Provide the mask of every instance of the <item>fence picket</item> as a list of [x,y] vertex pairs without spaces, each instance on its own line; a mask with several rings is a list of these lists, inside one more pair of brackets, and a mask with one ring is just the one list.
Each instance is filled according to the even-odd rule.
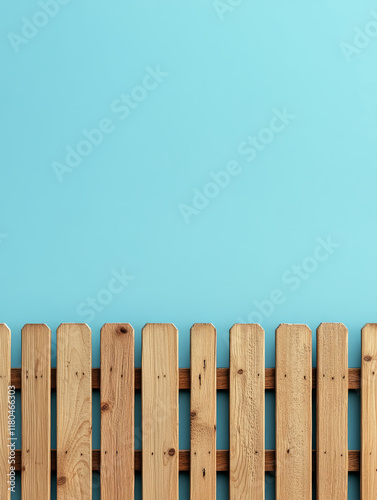
[[317,405],[316,409],[317,419],[317,451],[316,455],[317,463],[317,500],[323,500],[346,500],[348,496],[347,488],[348,478],[348,349],[348,331],[343,324],[322,323],[317,330]]
[[101,500],[134,500],[134,329],[128,324],[105,324],[101,330]]
[[191,393],[190,416],[191,445],[190,456],[190,500],[216,500],[216,494],[216,330],[212,324],[195,324],[191,329]]
[[312,338],[310,329],[305,325],[295,325],[281,324],[276,331],[276,500],[300,500],[312,498]]
[[361,363],[361,476],[360,480],[361,492],[361,500],[369,500],[377,498],[377,324],[366,324],[362,330]]
[[159,500],[178,500],[178,472],[179,466],[178,421],[178,332],[174,325],[170,324],[148,324],[143,328],[142,337],[142,445],[143,449],[142,458],[143,498]]
[[57,500],[70,500],[74,499],[87,500],[92,500],[92,395],[91,366],[91,330],[86,324],[62,324],[57,331],[57,471]]
[[[377,498],[377,324],[368,324],[362,329],[361,368],[348,368],[348,330],[342,323],[322,323],[317,330],[317,368],[312,368],[312,335],[307,325],[283,324],[276,329],[276,368],[264,368],[264,330],[256,324],[236,324],[230,329],[229,368],[216,368],[216,330],[212,324],[195,324],[191,330],[191,368],[178,368],[178,330],[171,324],[147,324],[142,331],[142,368],[134,367],[134,330],[130,324],[105,324],[101,331],[101,368],[92,368],[90,328],[84,324],[62,324],[57,331],[57,368],[51,368],[51,332],[46,325],[26,325],[22,331],[22,368],[11,368],[11,332],[5,324],[0,324],[0,500],[10,500],[9,475],[8,395],[21,388],[22,450],[15,449],[14,471],[21,472],[21,499],[50,500],[51,471],[57,471],[57,500],[92,500],[92,471],[100,472],[101,499],[133,499],[135,490],[135,471],[142,471],[143,498],[179,500],[179,471],[190,471],[190,500],[216,500],[216,473],[229,471],[229,500],[264,500],[265,492],[264,472],[276,471],[276,500],[300,500],[312,497],[312,471],[316,470],[317,500],[347,500],[348,472],[360,472],[360,495],[362,500]],[[348,390],[361,389],[361,450],[348,450]],[[216,401],[218,391],[229,390],[229,450],[216,450]],[[269,388],[276,391],[276,450],[264,450],[265,392]],[[179,450],[179,390],[191,390],[190,414],[191,450]],[[101,450],[92,450],[92,389],[101,389]],[[140,388],[142,407],[142,451],[134,449],[134,395]],[[57,450],[51,450],[51,392],[57,388]],[[317,449],[312,452],[312,388],[317,389],[316,400]]]
[[264,424],[265,403],[264,330],[257,324],[235,324],[230,331],[230,362],[229,385],[229,423],[230,431],[229,470],[230,500],[264,500],[265,486],[265,465]]
[[21,394],[22,416],[22,454],[21,491],[23,500],[49,500],[51,495],[50,489],[51,477],[50,451],[51,447],[51,331],[45,324],[28,324],[22,330],[22,385],[23,389]]
[[11,333],[8,327],[4,324],[0,324],[0,409],[0,500],[10,500],[10,492],[8,488],[8,476],[10,469],[8,462],[9,453],[8,444],[9,444],[8,437],[8,389],[11,384]]

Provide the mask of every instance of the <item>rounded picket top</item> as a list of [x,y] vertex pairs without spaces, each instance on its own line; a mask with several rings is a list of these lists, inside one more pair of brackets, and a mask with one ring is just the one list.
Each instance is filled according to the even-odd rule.
[[9,365],[10,363],[11,349],[11,331],[7,324],[1,322],[0,327],[0,354],[1,352],[0,361],[0,365],[1,363],[1,356],[3,357],[3,361],[7,363],[6,359],[8,355],[9,361]]
[[308,325],[304,324],[288,323],[282,323],[276,328],[275,333],[277,334],[280,332],[284,332],[288,330],[291,332],[303,333],[301,332],[306,331],[311,334],[312,332]]
[[22,333],[32,331],[35,329],[41,330],[45,330],[47,334],[48,333],[51,333],[51,329],[49,328],[47,324],[43,323],[28,323],[23,326],[21,331]]
[[231,339],[238,335],[254,336],[256,337],[261,336],[264,341],[265,331],[259,323],[235,323],[229,330],[229,339],[231,342]]
[[91,329],[87,323],[73,323],[66,322],[68,323],[61,323],[57,328],[57,332],[66,328],[77,327],[83,328],[83,331],[87,330],[87,331],[91,333]]
[[34,349],[38,349],[38,354],[41,358],[41,362],[47,361],[51,365],[51,330],[46,324],[42,323],[38,324],[25,324],[21,330],[22,346],[22,354],[25,348],[26,352],[30,350],[30,346],[34,344]]
[[142,329],[142,334],[144,334],[144,332],[147,332],[152,329],[158,330],[175,331],[178,333],[178,329],[176,327],[173,323],[146,323]]
[[361,331],[363,332],[367,330],[370,330],[375,329],[377,333],[377,323],[367,323],[362,327]]
[[377,358],[375,354],[377,350],[376,344],[377,336],[377,323],[368,323],[364,325],[361,331],[361,344],[362,362],[369,362]]
[[125,334],[132,335],[134,338],[134,329],[131,324],[127,323],[106,323],[101,327],[100,334],[101,332],[101,337],[106,333],[113,333],[117,335],[127,335]]
[[339,322],[321,322],[317,328],[317,331],[319,328],[323,328],[325,326],[335,326],[339,328],[346,329],[348,328],[343,324],[345,323]]
[[3,323],[0,323],[0,335],[10,335],[11,333],[11,331],[7,324]]
[[[0,324],[0,382],[3,377],[3,382],[8,384],[8,387],[11,383],[11,331],[9,327],[5,324]],[[4,385],[1,386],[4,387]]]
[[206,332],[210,333],[215,332],[216,334],[216,329],[214,325],[211,323],[194,323],[190,329],[191,334],[194,330],[200,329],[204,332]]
[[214,355],[216,360],[217,340],[217,333],[216,329],[212,323],[195,323],[190,329],[190,346],[191,358],[197,350],[209,345],[213,346],[215,351]]
[[316,331],[317,335],[325,334],[328,336],[332,334],[337,335],[342,335],[347,337],[348,335],[348,330],[346,326],[342,323],[341,322],[337,323],[323,322],[317,327]]
[[142,357],[143,355],[145,343],[153,342],[154,341],[153,337],[158,338],[160,342],[164,342],[168,338],[175,338],[175,347],[178,353],[178,338],[179,340],[178,330],[173,323],[147,323],[142,329]]
[[63,323],[58,326],[56,333],[57,359],[59,355],[58,353],[62,346],[68,343],[72,344],[77,342],[79,345],[83,342],[88,349],[90,346],[90,357],[91,355],[92,335],[92,331],[90,327],[85,323]]
[[262,326],[258,323],[236,323],[232,325],[232,326],[229,330],[230,333],[234,330],[238,328],[245,327],[247,327],[253,330],[254,331],[262,333],[264,330]]

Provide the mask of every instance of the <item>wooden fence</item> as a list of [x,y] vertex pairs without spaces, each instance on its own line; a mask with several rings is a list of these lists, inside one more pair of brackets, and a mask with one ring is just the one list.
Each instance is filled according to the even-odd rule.
[[[190,471],[190,494],[192,500],[212,500],[216,498],[216,471],[229,471],[229,495],[231,500],[259,500],[264,498],[265,471],[276,471],[276,499],[281,500],[308,500],[312,498],[312,470],[316,469],[318,500],[347,500],[348,471],[359,471],[361,462],[361,499],[368,500],[377,499],[377,324],[367,324],[362,331],[361,369],[348,369],[348,333],[344,324],[322,323],[317,331],[317,369],[312,369],[312,333],[306,325],[282,324],[276,331],[276,368],[264,369],[264,330],[256,324],[234,325],[230,331],[230,368],[216,368],[216,329],[210,324],[195,324],[191,330],[191,369],[178,369],[178,333],[173,324],[147,324],[142,331],[142,369],[134,369],[134,329],[128,324],[105,324],[101,331],[101,369],[91,367],[91,330],[86,324],[62,324],[57,331],[57,367],[51,369],[51,330],[45,325],[26,325],[22,331],[22,369],[10,369],[11,333],[6,325],[0,325],[0,500],[8,500],[9,447],[8,410],[9,386],[21,389],[22,449],[15,452],[15,469],[21,472],[21,491],[23,500],[46,500],[50,498],[51,469],[57,471],[57,500],[88,500],[92,498],[92,470],[100,471],[101,498],[105,500],[134,499],[134,470],[142,470],[143,498],[147,500],[177,500],[179,471]],[[361,389],[361,452],[348,450],[348,389]],[[216,393],[220,390],[229,390],[230,450],[216,450]],[[189,389],[191,400],[190,416],[191,450],[179,450],[178,433],[178,397],[180,389]],[[265,449],[265,390],[276,390],[276,451]],[[92,389],[101,389],[101,450],[92,450]],[[142,406],[142,451],[134,451],[134,390],[141,390]],[[57,389],[57,450],[51,450],[51,389]],[[312,451],[312,388],[316,388],[316,451]]]

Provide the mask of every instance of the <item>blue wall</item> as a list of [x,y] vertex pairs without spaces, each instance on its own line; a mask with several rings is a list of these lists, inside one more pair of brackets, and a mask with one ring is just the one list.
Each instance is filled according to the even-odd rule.
[[[0,195],[0,320],[12,328],[12,364],[20,367],[20,329],[24,323],[46,322],[54,331],[60,322],[88,322],[93,331],[93,361],[99,366],[99,331],[103,322],[131,322],[136,332],[136,361],[140,365],[140,330],[146,322],[174,322],[180,331],[180,366],[189,366],[189,327],[195,322],[211,322],[218,328],[218,365],[228,364],[227,330],[234,322],[260,322],[266,331],[266,366],[274,366],[274,329],[280,322],[305,322],[314,330],[321,321],[341,321],[349,327],[349,366],[360,366],[360,328],[367,322],[376,322],[376,222],[377,72],[377,8],[373,1],[281,1],[193,0],[188,2],[56,0],[5,2],[0,5],[1,94],[2,108]],[[359,394],[353,393],[350,401],[349,448],[359,448]],[[218,448],[227,448],[227,397],[221,394],[218,403]],[[273,448],[274,401],[271,394],[267,399],[266,446]],[[181,395],[181,420],[187,430],[189,405],[187,395]],[[227,476],[219,473],[218,499],[227,499]],[[350,477],[350,498],[359,499],[357,474]],[[187,474],[181,476],[181,499],[189,498]],[[98,410],[94,411],[94,447],[99,447]],[[267,474],[267,498],[274,498],[274,477]],[[189,434],[181,429],[181,448],[189,447]],[[122,276],[114,294],[114,273]]]

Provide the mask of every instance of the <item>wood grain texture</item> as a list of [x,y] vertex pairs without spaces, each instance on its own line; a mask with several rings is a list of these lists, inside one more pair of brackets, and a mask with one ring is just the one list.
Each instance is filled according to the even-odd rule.
[[23,500],[49,500],[51,496],[50,486],[51,482],[51,467],[50,460],[51,438],[51,384],[50,380],[51,370],[51,331],[45,324],[28,324],[22,330],[22,383],[23,389],[21,395],[22,419],[22,458],[21,491]]
[[173,324],[147,324],[142,330],[142,429],[143,469],[142,473],[143,485],[143,498],[157,500],[178,500],[178,473],[179,465],[178,414],[178,332]]
[[212,324],[195,324],[191,329],[191,389],[190,412],[191,461],[190,476],[190,500],[216,500],[216,401],[217,397],[216,386],[216,330]]
[[92,393],[91,370],[91,329],[85,324],[62,324],[57,331],[57,500],[91,500],[92,496]]
[[101,330],[101,500],[134,500],[134,329],[128,324],[105,324]]
[[360,479],[361,493],[361,500],[373,500],[377,498],[377,324],[367,324],[362,330],[361,363],[361,475]]
[[265,493],[265,459],[264,430],[265,420],[264,416],[265,404],[264,359],[265,359],[264,330],[257,324],[235,324],[230,331],[230,370],[229,391],[230,463],[230,473],[229,484],[230,500],[263,500]]
[[342,323],[322,323],[317,330],[317,370],[318,374],[316,399],[317,449],[317,500],[346,500],[348,496],[348,384],[347,376],[348,364],[348,330]]
[[305,325],[295,325],[281,324],[276,331],[276,500],[300,500],[312,498],[312,342],[311,330]]
[[10,492],[8,489],[8,475],[10,470],[8,462],[9,450],[7,446],[9,442],[8,423],[8,389],[11,384],[11,334],[9,328],[4,324],[0,324],[0,400],[2,403],[0,406],[0,500],[10,500]]

